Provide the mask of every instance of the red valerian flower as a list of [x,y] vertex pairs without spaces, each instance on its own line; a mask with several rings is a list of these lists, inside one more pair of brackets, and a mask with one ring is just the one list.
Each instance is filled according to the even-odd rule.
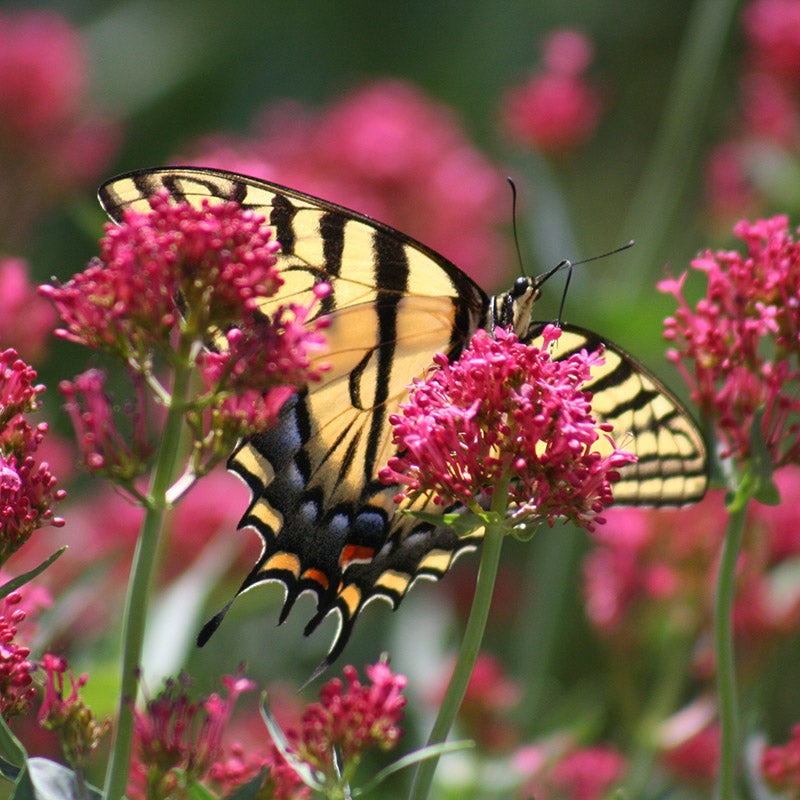
[[707,294],[691,309],[682,291],[686,273],[677,280],[661,281],[659,289],[676,297],[678,310],[665,320],[665,338],[674,344],[667,357],[677,365],[703,414],[715,424],[726,447],[725,454],[743,462],[750,457],[751,427],[757,413],[761,414],[761,431],[774,467],[800,462],[800,405],[798,394],[800,376],[800,243],[792,239],[785,216],[776,216],[768,220],[737,223],[733,232],[747,245],[745,255],[732,251],[705,252],[692,261],[691,267],[706,274]]
[[796,85],[800,82],[800,5],[794,0],[754,0],[744,10],[742,16],[743,25],[753,62],[760,68],[792,82]]
[[65,399],[65,408],[72,422],[85,466],[92,472],[109,475],[118,482],[127,484],[143,472],[151,449],[147,436],[144,416],[145,400],[141,380],[136,380],[137,400],[131,407],[129,432],[125,435],[119,430],[115,416],[114,403],[104,390],[105,372],[95,369],[91,369],[77,376],[73,381],[62,381],[58,386]]
[[52,475],[46,462],[38,462],[35,454],[48,429],[46,422],[33,427],[24,416],[38,407],[37,398],[45,388],[36,382],[37,372],[19,358],[16,351],[11,349],[0,352],[0,565],[21,546],[37,528],[47,525],[63,526],[64,520],[54,515],[53,506],[65,497],[65,491],[56,488],[56,478]]
[[800,724],[792,727],[790,740],[784,745],[777,745],[766,748],[762,754],[761,763],[761,770],[764,778],[771,787],[782,794],[780,796],[797,800],[800,796]]
[[55,332],[63,338],[146,364],[150,350],[164,352],[170,348],[170,332],[179,325],[201,338],[214,328],[224,329],[238,323],[257,307],[259,299],[272,295],[282,283],[276,265],[275,253],[279,246],[264,218],[233,203],[204,204],[199,208],[185,202],[172,204],[165,192],[150,197],[151,212],[142,214],[128,209],[120,225],[108,223],[101,245],[101,256],[62,286],[43,285],[39,290],[55,304],[64,325]]
[[[115,125],[94,115],[87,101],[89,85],[88,60],[80,34],[65,18],[54,11],[16,9],[0,12],[0,106],[3,110],[0,126],[0,239],[5,245],[21,243],[38,215],[78,184],[93,180],[112,154],[119,136]],[[20,188],[24,186],[24,203],[20,199]]]
[[[412,386],[408,400],[391,419],[399,452],[379,474],[384,483],[399,483],[405,487],[395,500],[429,494],[438,505],[475,507],[482,497],[490,496],[500,481],[511,480],[508,494],[515,521],[545,520],[552,526],[558,516],[567,518],[588,529],[602,522],[601,511],[612,503],[611,485],[618,477],[617,469],[635,458],[632,454],[616,449],[609,435],[609,425],[598,425],[591,416],[591,395],[581,389],[593,366],[602,365],[602,354],[582,351],[560,361],[551,360],[546,348],[562,334],[554,325],[544,329],[545,349],[521,343],[512,331],[496,330],[493,336],[479,329],[457,362],[450,363],[445,355],[437,354],[433,360],[439,368]],[[602,444],[610,454],[605,456],[599,451]]]
[[[87,682],[89,676],[84,674],[76,678],[68,668],[66,659],[50,654],[45,654],[42,659],[41,666],[45,673],[45,694],[38,716],[39,723],[43,728],[55,731],[61,743],[65,758],[74,768],[82,770],[87,767],[91,756],[97,748],[102,738],[111,730],[111,720],[107,717],[99,722],[80,696],[79,691]],[[69,677],[71,688],[69,695],[65,696],[65,676]]]
[[302,731],[298,746],[299,756],[329,776],[335,775],[335,751],[339,755],[348,775],[352,773],[365,751],[372,749],[388,750],[394,747],[401,735],[400,723],[403,718],[406,699],[402,693],[406,685],[406,676],[393,673],[387,663],[379,662],[364,669],[371,684],[362,684],[355,667],[348,665],[342,670],[348,684],[337,678],[330,681],[321,688],[319,701],[308,706],[302,716]]
[[216,693],[201,701],[190,700],[185,677],[181,682],[169,679],[157,697],[148,700],[142,710],[135,710],[135,730],[137,759],[132,766],[130,794],[138,797],[141,793],[137,782],[143,782],[147,788],[144,794],[148,797],[179,796],[179,792],[204,778],[222,753],[222,737],[236,701],[241,694],[254,688],[254,683],[240,675],[223,677],[223,684],[228,693],[225,698]]
[[503,115],[505,126],[514,139],[525,146],[531,146],[547,154],[557,154],[570,151],[590,138],[597,126],[602,106],[599,93],[582,75],[592,60],[593,50],[591,43],[584,35],[576,31],[563,30],[554,32],[543,45],[544,70],[536,73],[522,86],[510,90],[504,100]]
[[23,598],[19,591],[15,591],[3,598],[0,616],[0,715],[7,720],[15,716],[23,715],[30,709],[36,690],[32,680],[32,673],[35,666],[29,659],[30,649],[16,642],[17,627],[26,617],[25,609],[19,607]]

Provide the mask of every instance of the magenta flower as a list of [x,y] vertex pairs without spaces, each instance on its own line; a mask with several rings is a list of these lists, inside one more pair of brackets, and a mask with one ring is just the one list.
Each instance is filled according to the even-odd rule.
[[0,565],[22,545],[36,529],[46,525],[61,526],[65,521],[54,514],[53,506],[65,497],[65,491],[56,488],[56,481],[46,462],[38,462],[35,454],[48,429],[46,422],[34,427],[22,416],[38,408],[37,396],[45,389],[43,385],[35,384],[37,373],[20,359],[14,349],[0,352]]
[[23,597],[18,590],[6,596],[2,601],[2,613],[0,613],[0,715],[7,720],[15,716],[24,715],[30,708],[36,693],[31,674],[35,667],[29,659],[30,649],[16,642],[17,626],[27,617],[25,612],[20,606]]
[[27,264],[23,259],[0,257],[0,343],[13,344],[27,360],[34,360],[42,355],[51,332],[55,317],[54,310],[44,299],[38,296],[35,286],[31,283]]
[[[135,710],[135,731],[138,760],[133,766],[132,780],[143,779],[147,797],[180,796],[180,791],[203,779],[222,754],[222,737],[237,699],[243,692],[251,690],[256,686],[251,680],[238,676],[223,676],[223,684],[227,692],[227,698],[215,693],[202,701],[190,700],[185,677],[180,683],[169,679],[163,689],[155,698],[148,700],[142,710]],[[138,795],[139,789],[133,785],[131,794]]]
[[743,26],[753,62],[761,69],[775,74],[797,86],[800,81],[800,6],[793,0],[754,0],[744,10],[742,16]]
[[[3,111],[0,123],[0,241],[20,245],[40,213],[76,187],[94,179],[110,158],[119,138],[116,126],[98,117],[87,102],[89,85],[88,60],[79,32],[64,18],[53,11],[19,9],[0,12],[0,107]],[[25,186],[23,203],[18,188]]]
[[[580,388],[594,366],[602,363],[602,354],[582,352],[564,360],[552,361],[546,350],[521,343],[513,333],[497,329],[494,336],[479,330],[458,361],[451,364],[442,353],[433,358],[439,369],[412,387],[409,399],[391,419],[399,455],[391,459],[379,476],[385,483],[399,483],[405,487],[395,500],[427,494],[439,505],[459,504],[474,509],[482,497],[491,496],[496,487],[510,481],[508,492],[515,522],[544,519],[552,526],[557,517],[566,517],[589,529],[602,521],[601,511],[612,502],[611,484],[618,478],[618,468],[633,460],[633,455],[614,448],[607,425],[599,425],[591,418],[591,396]],[[546,346],[559,338],[560,330],[550,325],[544,331]],[[612,452],[602,456],[600,446]]]
[[777,745],[768,747],[763,751],[761,759],[761,771],[764,778],[773,789],[781,793],[781,797],[791,798],[793,800],[800,798],[800,725],[793,725],[789,741],[784,745]]
[[145,397],[141,381],[135,376],[137,401],[132,405],[130,416],[130,432],[124,434],[117,426],[113,400],[104,392],[105,372],[95,369],[91,369],[76,377],[74,381],[62,381],[58,387],[65,398],[65,408],[75,429],[84,464],[89,471],[108,475],[121,484],[129,484],[144,471],[151,448],[148,440],[144,417]]
[[517,142],[547,154],[559,154],[571,151],[589,139],[597,127],[602,107],[599,92],[582,76],[593,58],[593,49],[589,40],[578,31],[563,30],[552,33],[543,46],[544,69],[532,75],[524,85],[510,90],[504,99],[503,116],[506,129]]
[[340,755],[344,775],[350,776],[364,753],[372,749],[388,750],[394,747],[402,734],[401,725],[407,698],[402,694],[407,682],[404,676],[393,673],[387,663],[379,662],[364,669],[371,684],[362,684],[355,667],[348,665],[342,670],[348,684],[337,678],[330,681],[321,688],[319,702],[308,705],[302,716],[302,730],[298,746],[299,756],[331,777],[336,775],[334,750]]
[[[88,680],[88,675],[84,674],[76,678],[68,667],[66,659],[50,654],[44,654],[40,665],[45,673],[45,694],[38,716],[38,722],[45,729],[55,731],[61,743],[65,758],[75,769],[84,770],[88,765],[91,757],[102,739],[111,729],[110,717],[99,722],[78,693]],[[65,694],[67,676],[71,687],[69,693]]]
[[756,414],[761,414],[761,431],[774,467],[800,462],[800,405],[798,390],[800,379],[800,244],[790,236],[787,217],[777,216],[770,219],[736,224],[734,232],[748,247],[744,255],[734,251],[705,252],[691,263],[693,268],[706,274],[707,294],[691,309],[683,294],[684,274],[680,279],[661,281],[659,289],[674,296],[679,304],[675,315],[665,320],[665,338],[674,344],[667,356],[678,366],[704,416],[715,424],[725,448],[723,455],[745,462],[751,455],[751,427]]
[[272,295],[282,283],[277,271],[275,253],[279,246],[265,220],[233,203],[207,204],[198,209],[187,203],[171,204],[165,193],[150,197],[151,212],[143,214],[127,210],[122,225],[107,224],[99,259],[62,286],[43,285],[39,290],[55,304],[64,325],[55,332],[63,338],[147,365],[150,351],[164,352],[170,349],[170,332],[177,327],[191,331],[198,338],[209,337],[212,329],[237,324],[256,308],[259,299]]

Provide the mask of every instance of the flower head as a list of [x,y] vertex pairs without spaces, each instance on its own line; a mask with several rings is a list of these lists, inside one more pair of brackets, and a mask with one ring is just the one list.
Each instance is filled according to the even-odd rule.
[[38,407],[37,397],[45,389],[43,385],[34,383],[38,374],[17,356],[16,350],[0,351],[0,564],[4,561],[28,539],[34,530],[45,525],[61,526],[65,521],[54,514],[53,506],[65,496],[65,491],[56,488],[56,480],[50,471],[47,462],[37,462],[36,452],[48,429],[46,422],[32,426],[24,416]]
[[577,31],[562,30],[554,32],[543,45],[544,70],[537,72],[522,86],[510,90],[505,97],[503,115],[506,128],[515,140],[526,146],[532,146],[546,154],[557,154],[570,151],[590,138],[597,126],[601,110],[600,93],[582,76],[592,59],[592,46],[588,39]]
[[349,770],[353,770],[365,751],[372,749],[388,750],[394,747],[401,735],[400,723],[403,718],[406,699],[402,692],[406,685],[405,677],[392,672],[387,663],[379,662],[364,669],[371,684],[361,684],[356,668],[350,665],[344,667],[343,671],[347,684],[336,677],[321,688],[319,702],[309,705],[303,713],[301,738],[298,746],[299,756],[331,777],[334,773],[335,750]]
[[[119,137],[115,126],[95,114],[87,101],[89,85],[88,60],[79,32],[62,16],[52,11],[18,9],[0,12],[0,108],[4,109],[0,123],[0,213],[0,242],[17,245],[22,241],[39,213],[75,186],[91,180],[110,158]],[[24,202],[20,202],[20,187],[24,187]]]
[[223,677],[223,684],[228,693],[227,697],[214,693],[204,700],[190,700],[186,678],[181,681],[168,680],[160,694],[146,702],[144,709],[135,711],[135,738],[138,757],[134,771],[134,778],[143,776],[147,787],[147,796],[168,796],[180,786],[187,787],[202,779],[222,754],[222,737],[236,701],[241,694],[254,688],[253,682],[239,675]]
[[55,304],[64,326],[56,331],[61,337],[145,364],[151,351],[163,352],[169,348],[171,331],[177,326],[195,331],[198,338],[237,323],[256,308],[259,299],[272,295],[283,282],[277,271],[275,253],[279,246],[262,218],[232,202],[212,204],[205,201],[200,209],[186,202],[171,204],[165,192],[150,197],[151,212],[143,214],[128,209],[121,225],[107,225],[99,259],[62,286],[45,285],[39,290]]
[[761,770],[764,778],[771,787],[781,793],[781,797],[791,798],[795,800],[800,797],[800,725],[793,725],[789,741],[784,745],[775,745],[767,748],[763,751],[761,759]]
[[17,625],[25,619],[27,613],[21,606],[23,596],[18,590],[6,596],[2,602],[0,618],[0,714],[6,720],[26,713],[30,708],[36,692],[32,682],[33,663],[29,659],[30,649],[16,642]]
[[770,219],[738,223],[733,231],[746,245],[745,255],[735,251],[704,252],[691,263],[693,268],[706,274],[707,294],[691,309],[683,294],[684,275],[679,279],[660,282],[659,289],[674,296],[679,304],[675,315],[665,320],[665,338],[674,344],[667,356],[678,366],[703,414],[715,423],[729,456],[744,461],[751,456],[751,425],[757,413],[761,414],[761,432],[775,467],[800,461],[800,400],[798,396],[800,373],[800,244],[791,237],[786,216],[777,216]]
[[[634,458],[631,454],[616,449],[608,436],[611,427],[597,424],[591,417],[591,396],[580,388],[594,366],[602,364],[602,354],[581,352],[559,361],[551,360],[546,350],[521,343],[511,331],[497,330],[493,336],[479,329],[458,361],[451,363],[440,353],[434,360],[439,369],[412,387],[409,399],[391,419],[399,453],[380,474],[384,483],[400,483],[405,487],[395,500],[429,494],[437,504],[448,506],[455,504],[472,507],[504,481],[509,482],[508,495],[517,521],[546,520],[551,526],[557,517],[566,517],[591,529],[605,507],[612,503],[611,484],[618,476],[617,469]],[[548,344],[558,339],[561,330],[549,325],[543,336]],[[605,457],[600,453],[601,437],[611,453]]]
[[[80,696],[79,691],[86,683],[88,675],[84,674],[76,678],[68,668],[66,659],[46,653],[40,664],[45,673],[45,694],[38,716],[39,724],[46,729],[55,731],[62,745],[66,760],[77,769],[86,769],[92,754],[98,746],[101,740],[111,729],[111,720],[107,717],[99,722]],[[68,675],[71,688],[69,695],[65,696],[65,679]]]
[[118,482],[128,484],[143,472],[151,448],[148,441],[144,417],[145,400],[139,376],[134,375],[137,399],[130,412],[131,433],[122,434],[116,422],[113,402],[104,391],[105,373],[96,369],[91,369],[77,376],[73,381],[62,381],[59,388],[65,399],[65,408],[72,422],[82,454],[84,464],[90,471],[108,475]]

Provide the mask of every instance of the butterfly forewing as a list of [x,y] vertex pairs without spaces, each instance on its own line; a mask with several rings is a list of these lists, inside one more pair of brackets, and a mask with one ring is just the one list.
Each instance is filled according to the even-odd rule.
[[[407,396],[407,385],[428,370],[437,351],[456,358],[479,325],[486,324],[489,299],[463,272],[437,253],[388,226],[340,206],[265,181],[206,168],[168,167],[135,172],[113,179],[100,188],[100,201],[113,220],[120,221],[126,209],[148,212],[148,196],[165,189],[174,200],[193,203],[235,201],[266,217],[282,247],[277,259],[285,282],[277,294],[260,305],[266,315],[287,302],[310,303],[314,284],[327,281],[333,290],[320,304],[318,313],[327,315],[328,369],[323,381],[295,394],[282,409],[277,427],[244,440],[229,459],[229,467],[248,483],[253,496],[239,526],[252,525],[263,537],[263,552],[238,593],[265,581],[280,581],[286,590],[281,622],[299,595],[308,590],[317,598],[317,612],[306,628],[310,633],[329,612],[338,610],[341,623],[323,667],[340,655],[360,611],[373,598],[382,597],[396,607],[417,577],[441,578],[461,552],[474,548],[483,533],[461,539],[452,531],[398,512],[393,500],[398,488],[383,486],[376,474],[394,452],[389,416]],[[614,490],[616,500],[629,504],[678,505],[701,498],[706,486],[705,448],[700,434],[683,407],[656,378],[623,351],[607,343],[606,364],[592,376],[593,411],[613,426],[617,442],[638,455],[638,462],[625,468]],[[588,331],[566,326],[554,358],[563,358],[579,348],[596,349],[601,339]],[[225,613],[225,608],[202,630],[201,643],[213,632]],[[442,512],[417,499],[412,509]],[[533,323],[527,339],[538,337],[542,325]]]

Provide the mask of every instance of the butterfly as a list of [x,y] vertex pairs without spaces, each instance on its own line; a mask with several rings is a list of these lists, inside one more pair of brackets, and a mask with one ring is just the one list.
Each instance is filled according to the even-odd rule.
[[[312,592],[317,607],[304,632],[308,635],[333,611],[339,614],[339,626],[320,672],[340,655],[364,606],[380,597],[396,608],[417,578],[440,579],[461,553],[477,548],[482,532],[459,538],[452,530],[395,510],[396,486],[385,486],[376,476],[394,452],[389,417],[407,397],[409,383],[429,371],[435,351],[456,359],[477,329],[512,324],[525,342],[535,342],[546,324],[529,318],[545,277],[519,277],[510,291],[491,298],[452,262],[404,233],[360,213],[277,184],[224,171],[197,167],[162,167],[131,172],[109,180],[98,191],[102,207],[118,223],[127,209],[149,212],[148,197],[165,189],[175,201],[234,201],[265,216],[280,243],[279,264],[285,283],[276,295],[262,302],[265,315],[290,301],[308,304],[315,284],[326,281],[332,288],[318,312],[328,317],[329,370],[322,381],[294,394],[283,407],[276,427],[242,440],[227,465],[247,483],[252,495],[239,527],[252,526],[263,538],[263,552],[232,600],[204,627],[198,639],[202,645],[216,629],[236,596],[256,585],[277,580],[286,588],[279,621],[284,622],[300,594]],[[615,438],[639,460],[624,467],[613,489],[616,504],[681,506],[702,499],[708,483],[708,459],[703,437],[686,408],[654,375],[621,348],[590,331],[564,323],[554,358],[564,358],[582,349],[605,347],[605,365],[596,369],[585,388],[593,393],[592,410],[596,420],[613,424]]]

